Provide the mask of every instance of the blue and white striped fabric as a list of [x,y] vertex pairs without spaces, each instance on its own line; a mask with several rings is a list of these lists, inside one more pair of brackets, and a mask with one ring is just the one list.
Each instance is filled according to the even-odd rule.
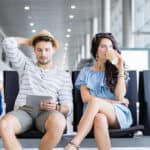
[[47,70],[39,67],[30,59],[24,55],[18,47],[16,40],[12,37],[8,37],[10,38],[6,38],[3,42],[3,46],[5,50],[7,56],[11,62],[14,69],[18,71],[20,78],[20,89],[15,104],[15,108],[19,108],[18,107],[26,104],[26,96],[30,94],[31,95],[37,95],[52,96],[55,101],[59,100],[61,104],[65,104],[69,106],[69,115],[72,111],[72,83],[70,74],[60,69],[56,66],[52,69]]

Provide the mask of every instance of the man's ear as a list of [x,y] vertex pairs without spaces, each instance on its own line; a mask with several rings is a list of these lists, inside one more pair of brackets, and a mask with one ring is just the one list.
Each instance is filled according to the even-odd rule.
[[33,49],[34,53],[36,51],[35,47],[34,45]]
[[54,47],[52,53],[55,54],[56,53],[56,49]]

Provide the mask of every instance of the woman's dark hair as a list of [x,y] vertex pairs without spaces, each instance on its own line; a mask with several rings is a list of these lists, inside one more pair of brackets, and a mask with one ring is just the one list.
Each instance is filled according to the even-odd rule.
[[[118,70],[108,59],[105,64],[105,68],[106,80],[106,84],[110,89],[111,93],[112,91],[113,93],[116,86],[118,77]],[[113,47],[113,49],[117,51],[120,54],[121,53],[118,48],[117,43],[114,37],[111,33],[100,33],[96,34],[94,38],[92,40],[91,53],[96,60],[97,51],[100,43],[101,43],[102,39],[106,38],[110,40],[111,40]]]
[[42,41],[49,42],[51,42],[54,48],[55,43],[54,45],[54,41],[51,37],[47,36],[40,36],[36,37],[32,42],[33,47],[34,46],[38,43]]

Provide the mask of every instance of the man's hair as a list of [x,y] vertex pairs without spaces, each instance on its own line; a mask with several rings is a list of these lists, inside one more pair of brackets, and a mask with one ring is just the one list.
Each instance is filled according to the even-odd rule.
[[37,37],[32,41],[32,45],[35,47],[37,43],[42,42],[40,41],[51,42],[53,47],[55,47],[55,43],[53,39],[51,38],[53,37],[45,36],[39,36]]

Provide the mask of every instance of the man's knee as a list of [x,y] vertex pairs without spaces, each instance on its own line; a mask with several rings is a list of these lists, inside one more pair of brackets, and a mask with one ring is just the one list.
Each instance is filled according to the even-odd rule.
[[2,133],[2,132],[7,130],[5,129],[7,129],[9,124],[8,123],[6,119],[1,119],[0,122],[0,133]]
[[9,120],[5,118],[2,118],[0,121],[0,132],[1,134],[6,133],[8,133],[6,131],[12,130],[13,132],[13,128],[9,122]]
[[107,118],[104,114],[100,113],[96,114],[96,115],[94,119],[94,128],[106,128],[107,127],[108,129],[108,125]]
[[63,115],[60,113],[59,113],[55,112],[57,113],[52,113],[48,118],[45,124],[46,129],[47,131],[50,127],[50,129],[53,129],[56,130],[54,129],[59,130],[64,130],[66,126],[66,120],[64,116],[65,115]]
[[3,134],[12,132],[13,133],[17,133],[20,129],[21,127],[20,126],[14,117],[10,115],[5,115],[0,121],[0,133]]

